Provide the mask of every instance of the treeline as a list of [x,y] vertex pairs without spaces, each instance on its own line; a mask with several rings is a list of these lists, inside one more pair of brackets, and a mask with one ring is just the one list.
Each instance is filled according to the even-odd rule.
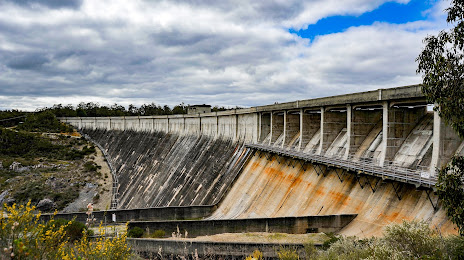
[[27,112],[25,112],[17,110],[3,110],[5,111],[0,111],[0,126],[7,127],[11,127],[17,125],[18,125],[19,122],[23,122],[25,117],[26,117]]
[[[143,116],[162,115],[183,114],[187,114],[189,106],[182,103],[173,107],[172,110],[168,105],[161,106],[153,103],[149,104],[144,104],[139,107],[131,104],[127,108],[121,105],[116,104],[109,106],[101,105],[92,102],[86,103],[82,102],[75,107],[71,105],[64,106],[61,104],[56,104],[51,107],[39,109],[38,112],[49,111],[56,115],[58,117],[97,117],[120,116]],[[213,106],[212,112],[228,110],[224,107]]]

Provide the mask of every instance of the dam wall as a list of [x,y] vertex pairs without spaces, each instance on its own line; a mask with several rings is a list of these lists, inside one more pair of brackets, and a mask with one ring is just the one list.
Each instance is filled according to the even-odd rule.
[[123,131],[119,130],[87,129],[83,132],[88,135],[105,149],[111,163],[117,173],[118,187],[117,202],[118,208],[145,208],[175,206],[214,205],[222,198],[236,178],[251,152],[241,144],[228,139],[214,139],[206,135],[188,135],[168,134],[164,132],[145,132],[129,130]]
[[[208,219],[213,220],[333,215],[342,214],[357,214],[356,218],[340,231],[344,234],[365,237],[381,234],[386,225],[407,220],[423,220],[444,233],[455,233],[455,226],[448,220],[433,191],[437,168],[445,165],[454,154],[464,154],[464,143],[449,126],[444,123],[421,93],[420,86],[407,86],[338,96],[203,114],[185,115],[92,118],[60,118],[64,122],[75,126],[95,140],[105,149],[118,175],[118,209],[202,205],[215,205],[216,209]],[[429,186],[417,185],[399,178],[384,178],[361,171],[349,170],[336,163],[347,161],[382,170],[399,169],[427,182]],[[332,159],[333,163],[314,163],[251,149],[248,144],[257,144],[284,151],[302,153]]]
[[417,189],[412,185],[384,180],[366,175],[362,176],[344,172],[334,168],[323,168],[323,173],[317,173],[317,165],[303,164],[288,158],[276,156],[269,157],[262,153],[256,153],[251,159],[227,195],[213,214],[207,219],[231,219],[270,218],[296,216],[313,216],[339,214],[357,214],[356,218],[340,231],[341,234],[361,237],[380,236],[387,225],[394,223],[400,223],[404,220],[419,220],[429,222],[431,228],[437,228],[445,234],[456,233],[455,226],[448,220],[444,209],[440,208],[437,197],[430,191]]
[[422,93],[419,85],[410,86],[364,92],[338,96],[298,101],[217,112],[198,114],[154,116],[59,118],[64,122],[68,123],[80,129],[93,130],[114,130],[140,132],[160,132],[182,136],[206,136],[214,139],[231,140],[235,142],[261,144],[337,158],[368,161],[376,165],[402,167],[412,169],[423,175],[436,176],[436,169],[447,163],[454,154],[462,152],[462,142],[451,128],[444,123],[435,112],[431,110],[433,105],[428,103]]

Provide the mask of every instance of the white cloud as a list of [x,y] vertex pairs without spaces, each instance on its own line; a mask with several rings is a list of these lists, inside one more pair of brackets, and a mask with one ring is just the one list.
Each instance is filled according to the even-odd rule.
[[428,34],[433,34],[446,23],[437,10],[443,6],[431,8],[430,20],[399,25],[376,23],[372,25],[350,28],[344,32],[317,37],[313,42],[288,33],[289,27],[300,28],[331,15],[358,15],[376,8],[386,0],[314,1],[143,1],[89,1],[52,9],[53,5],[17,5],[8,1],[0,3],[0,50],[0,98],[3,108],[31,109],[61,103],[65,104],[91,101],[106,104],[120,103],[124,105],[150,103],[175,105],[181,102],[233,106],[251,106],[338,94],[419,83],[420,79],[415,73],[416,65],[414,60],[422,47],[422,39]]

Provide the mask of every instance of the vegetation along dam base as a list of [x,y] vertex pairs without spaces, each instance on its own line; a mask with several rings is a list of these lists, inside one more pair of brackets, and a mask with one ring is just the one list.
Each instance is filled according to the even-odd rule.
[[[130,226],[167,231],[164,237],[170,237],[172,232],[192,231],[192,236],[225,233],[282,231],[288,233],[305,233],[326,231],[361,237],[380,236],[387,225],[405,220],[422,220],[445,235],[457,232],[453,223],[449,221],[434,192],[438,169],[446,164],[454,154],[464,155],[464,142],[441,119],[432,109],[421,92],[421,86],[415,85],[352,94],[210,113],[158,116],[61,118],[60,120],[75,127],[101,147],[115,176],[112,211],[118,219],[131,220]],[[180,250],[165,240],[152,242],[174,250]],[[133,240],[134,245],[148,248],[147,241]],[[202,246],[197,244],[196,251]]]

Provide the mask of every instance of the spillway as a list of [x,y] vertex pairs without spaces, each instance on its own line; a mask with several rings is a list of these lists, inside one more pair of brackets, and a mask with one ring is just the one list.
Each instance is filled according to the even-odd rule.
[[110,131],[102,130],[86,130],[85,132],[105,149],[113,166],[118,174],[119,187],[118,192],[118,208],[137,208],[175,206],[206,205],[216,204],[228,190],[246,161],[249,151],[243,148],[242,144],[225,139],[217,139],[202,135],[186,135],[168,134],[160,132]]
[[[256,154],[251,159],[230,191],[210,218],[215,219],[299,216],[314,215],[349,214],[359,214],[356,218],[340,232],[345,235],[355,235],[359,237],[377,236],[381,234],[386,225],[404,220],[421,220],[429,222],[432,227],[437,228],[446,234],[455,232],[455,227],[447,218],[443,209],[435,210],[431,203],[437,203],[437,197],[432,195],[430,201],[425,191],[416,190],[413,185],[393,183],[399,187],[398,197],[391,183],[374,177],[362,177],[359,183],[353,174],[345,173],[340,180],[334,170],[328,171],[325,176],[317,174],[313,166],[306,164],[306,169],[300,164],[287,159],[275,156],[268,160],[265,155]],[[375,193],[370,187],[375,187]]]

